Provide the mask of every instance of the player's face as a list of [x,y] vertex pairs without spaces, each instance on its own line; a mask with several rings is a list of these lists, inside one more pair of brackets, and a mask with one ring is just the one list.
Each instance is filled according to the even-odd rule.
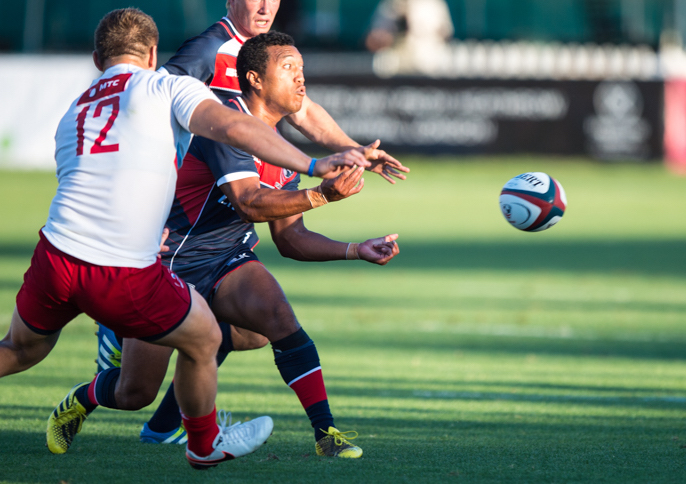
[[280,0],[230,0],[229,17],[236,27],[241,35],[250,38],[269,31],[271,27],[280,4]]
[[294,46],[268,46],[269,58],[264,77],[264,95],[268,104],[279,107],[283,115],[291,114],[300,110],[306,90],[304,85],[303,62],[302,56]]

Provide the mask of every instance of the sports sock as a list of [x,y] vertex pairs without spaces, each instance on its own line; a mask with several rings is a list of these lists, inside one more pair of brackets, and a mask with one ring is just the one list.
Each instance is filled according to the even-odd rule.
[[220,366],[224,361],[230,352],[232,352],[234,349],[231,333],[231,324],[222,322],[218,322],[222,333],[222,341],[217,354],[217,365]]
[[[180,426],[182,421],[180,411],[174,393],[174,384],[172,382],[161,402],[148,422],[148,428],[154,432],[167,433],[175,430]],[[233,351],[233,345],[231,335],[231,324],[219,322],[219,325],[222,331],[222,342],[218,351],[217,358],[217,365],[221,365],[231,351]]]
[[121,368],[111,368],[106,370],[99,372],[88,386],[84,386],[78,389],[75,394],[76,398],[84,407],[89,414],[91,412],[99,405],[109,408],[117,409],[118,407],[115,398],[115,388],[121,372]]
[[283,339],[272,343],[276,364],[285,383],[294,390],[307,414],[313,428],[316,442],[325,436],[322,430],[328,430],[329,426],[334,426],[334,420],[329,408],[328,400],[321,370],[318,354],[314,343],[301,327],[299,330]]
[[182,420],[179,408],[174,393],[174,383],[172,382],[167,391],[160,404],[151,418],[148,422],[148,426],[153,432],[166,433],[178,429],[181,424]]
[[214,450],[213,446],[214,440],[220,430],[216,421],[216,406],[211,413],[203,417],[189,417],[182,415],[183,422],[188,436],[188,449],[200,457],[205,457],[211,454]]

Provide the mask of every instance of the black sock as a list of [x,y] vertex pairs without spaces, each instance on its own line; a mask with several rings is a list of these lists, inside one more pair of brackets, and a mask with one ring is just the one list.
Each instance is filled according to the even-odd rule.
[[148,422],[148,426],[152,431],[160,433],[166,433],[177,429],[181,424],[181,416],[174,392],[174,383],[172,382],[167,391],[162,401],[151,418]]
[[217,354],[217,365],[220,366],[224,361],[230,352],[234,350],[231,333],[231,326],[229,323],[219,322],[219,324],[222,334],[222,341]]
[[75,393],[76,398],[84,407],[89,414],[94,409],[99,405],[109,408],[118,409],[115,397],[115,389],[121,372],[121,368],[112,368],[104,370],[97,374],[91,383],[80,388]]

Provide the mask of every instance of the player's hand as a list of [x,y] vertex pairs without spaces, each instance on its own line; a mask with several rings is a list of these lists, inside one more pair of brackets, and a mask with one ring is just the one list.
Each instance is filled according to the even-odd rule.
[[371,162],[368,162],[360,148],[355,148],[343,152],[334,154],[317,160],[313,171],[314,176],[325,178],[331,178],[332,174],[336,176],[346,167],[350,167],[357,166],[367,168],[371,167]]
[[168,228],[166,227],[165,227],[162,234],[160,244],[160,248],[159,252],[157,256],[159,258],[161,258],[161,254],[162,252],[166,252],[170,250],[169,246],[165,245],[165,243],[168,237],[170,232]]
[[371,162],[371,166],[367,168],[367,170],[380,175],[390,183],[395,185],[396,181],[391,177],[395,177],[401,180],[405,180],[406,176],[402,173],[409,173],[410,169],[402,165],[402,163],[387,153],[383,150],[378,149],[381,141],[377,139],[376,141],[366,146],[359,148],[362,152],[367,160]]
[[357,245],[358,258],[380,265],[385,265],[394,257],[399,253],[399,247],[396,241],[398,234],[393,234],[383,237],[370,239]]
[[361,178],[364,172],[364,168],[360,167],[355,167],[344,171],[334,178],[325,180],[320,186],[322,193],[329,202],[338,201],[358,193],[361,191],[364,185],[364,179]]

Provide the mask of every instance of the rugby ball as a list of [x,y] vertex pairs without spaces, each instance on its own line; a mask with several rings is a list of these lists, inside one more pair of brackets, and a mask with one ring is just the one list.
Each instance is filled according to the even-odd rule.
[[500,194],[499,200],[502,213],[506,220],[514,227],[520,230],[531,232],[543,231],[553,226],[560,220],[564,213],[567,205],[567,201],[565,191],[559,182],[545,173],[539,172],[529,172],[514,177],[505,184]]

